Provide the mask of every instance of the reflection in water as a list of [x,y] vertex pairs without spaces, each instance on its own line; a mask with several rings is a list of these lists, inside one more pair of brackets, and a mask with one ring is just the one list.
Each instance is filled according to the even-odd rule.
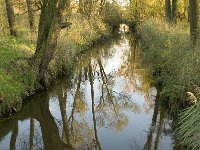
[[156,98],[156,89],[151,86],[146,74],[146,70],[142,69],[139,62],[139,47],[136,36],[128,36],[116,37],[100,47],[96,47],[86,54],[83,54],[78,60],[74,67],[75,68],[72,77],[67,77],[57,82],[49,91],[41,93],[30,99],[34,99],[26,105],[23,110],[11,118],[0,122],[0,150],[15,149],[28,149],[32,150],[39,149],[51,150],[80,149],[112,150],[115,149],[123,150],[152,149],[172,149],[172,141],[170,123],[166,113],[159,107],[159,98]]
[[[157,97],[155,101],[154,114],[153,112],[152,122],[151,124],[149,133],[147,137],[147,141],[144,147],[145,150],[149,150],[153,149],[157,150],[158,148],[158,147],[160,140],[161,136],[164,126],[164,111],[160,110],[159,112],[159,95],[157,95]],[[154,134],[156,135],[155,140],[153,145],[153,143]],[[158,115],[160,115],[159,117],[159,121],[157,121],[158,119]],[[157,127],[157,131],[156,129]]]

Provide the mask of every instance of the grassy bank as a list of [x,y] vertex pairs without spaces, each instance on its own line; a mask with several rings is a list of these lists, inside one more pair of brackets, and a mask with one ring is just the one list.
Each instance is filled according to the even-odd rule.
[[141,38],[141,42],[143,49],[143,63],[150,68],[150,72],[154,79],[156,85],[162,88],[161,95],[163,101],[167,103],[170,108],[172,113],[176,115],[178,108],[182,108],[182,105],[184,105],[183,100],[186,99],[186,92],[192,90],[191,83],[189,80],[191,76],[189,69],[188,62],[190,58],[191,52],[190,46],[189,31],[187,27],[183,27],[183,25],[169,26],[166,22],[154,20],[150,20],[143,23],[140,28]]
[[[0,40],[0,118],[4,116],[20,110],[22,106],[22,101],[24,98],[33,94],[42,87],[36,82],[36,76],[34,70],[29,66],[28,59],[34,55],[36,44],[36,33],[30,32],[27,25],[23,25],[20,29],[20,35],[16,38],[10,37],[5,35],[1,35]],[[50,63],[48,71],[48,76],[51,81],[60,75],[68,73],[73,63],[76,56],[82,51],[95,44],[102,41],[102,40],[110,35],[109,32],[110,30],[103,24],[101,20],[95,18],[89,22],[85,19],[77,15],[69,21],[73,24],[70,28],[62,30],[62,31],[58,40],[58,46],[53,59]]]
[[143,54],[143,63],[150,68],[150,73],[154,79],[156,86],[162,89],[160,95],[161,95],[162,103],[168,106],[173,117],[175,117],[177,121],[177,138],[180,140],[181,144],[189,146],[192,149],[199,149],[199,141],[195,139],[199,136],[199,132],[200,128],[199,124],[200,118],[200,105],[198,101],[200,94],[200,63],[199,59],[200,53],[199,49],[200,47],[192,48],[190,44],[189,28],[186,24],[182,23],[175,25],[169,25],[163,21],[155,20],[147,20],[140,26],[141,40],[141,44],[143,48]]

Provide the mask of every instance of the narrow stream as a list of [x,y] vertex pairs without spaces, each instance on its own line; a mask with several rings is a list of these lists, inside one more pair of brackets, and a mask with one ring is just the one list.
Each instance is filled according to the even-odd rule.
[[148,77],[145,69],[140,66],[139,59],[139,47],[134,38],[129,35],[122,35],[112,39],[100,46],[94,48],[79,57],[74,67],[74,72],[72,76],[63,78],[57,81],[48,91],[40,93],[31,98],[29,103],[24,106],[23,110],[9,119],[0,121],[0,150],[24,150],[28,149],[33,150],[38,150],[42,149],[49,150],[65,150],[63,149],[91,150],[96,149],[101,150],[141,150],[145,149],[149,150],[153,149],[157,150],[173,150],[174,144],[171,126],[172,122],[164,109],[159,107],[159,101],[156,88],[151,86],[151,81]]

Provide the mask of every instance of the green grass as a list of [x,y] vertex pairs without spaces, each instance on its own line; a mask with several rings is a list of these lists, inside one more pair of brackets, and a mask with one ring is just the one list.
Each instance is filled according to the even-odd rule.
[[[30,71],[29,67],[25,68],[24,69],[24,65],[22,65],[22,60],[20,63],[19,58],[26,58],[30,57],[33,53],[34,52],[30,49],[32,45],[26,45],[20,41],[18,39],[18,41],[14,38],[7,37],[4,41],[1,41],[0,50],[0,93],[1,101],[3,101],[0,106],[0,112],[3,112],[10,109],[11,107],[15,107],[18,105],[14,106],[17,102],[21,101],[21,96],[22,98],[23,93],[28,86],[33,86],[27,81],[31,74],[24,77],[24,74],[28,74],[29,70]],[[26,63],[24,60],[24,64]]]

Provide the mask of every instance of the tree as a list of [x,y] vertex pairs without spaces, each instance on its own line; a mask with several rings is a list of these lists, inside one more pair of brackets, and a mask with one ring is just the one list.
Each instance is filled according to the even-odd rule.
[[46,72],[48,67],[48,65],[52,58],[56,48],[58,36],[61,30],[62,29],[70,25],[68,22],[65,22],[64,17],[66,12],[67,12],[70,5],[70,0],[43,0],[42,2],[40,20],[39,19],[38,35],[36,51],[33,58],[35,67],[36,68],[37,78],[40,84],[45,88],[48,84],[48,80]]
[[171,20],[171,5],[170,0],[165,0],[165,13],[166,19],[169,23]]
[[165,14],[167,22],[171,23],[173,23],[171,22],[176,23],[177,13],[177,0],[172,0],[172,3],[171,0],[165,0]]
[[176,23],[177,19],[177,0],[172,0],[172,9],[171,18],[172,16],[171,21],[174,23]]
[[189,8],[190,24],[190,33],[192,45],[196,45],[197,43],[197,42],[199,35],[199,18],[200,20],[199,15],[199,0],[189,0]]
[[34,18],[33,5],[33,0],[26,0],[28,12],[29,25],[31,30],[33,31],[34,29]]
[[7,16],[9,25],[10,33],[11,36],[15,36],[16,37],[17,36],[17,32],[16,27],[15,18],[13,6],[12,0],[5,0],[6,6]]
[[96,121],[95,110],[95,106],[94,108],[95,104],[94,91],[94,77],[92,71],[91,59],[90,58],[89,65],[89,69],[88,73],[89,75],[89,80],[91,89],[91,93],[92,107],[93,124],[94,128],[95,136],[95,145],[97,150],[102,150],[101,145],[98,139],[98,135],[96,125]]

